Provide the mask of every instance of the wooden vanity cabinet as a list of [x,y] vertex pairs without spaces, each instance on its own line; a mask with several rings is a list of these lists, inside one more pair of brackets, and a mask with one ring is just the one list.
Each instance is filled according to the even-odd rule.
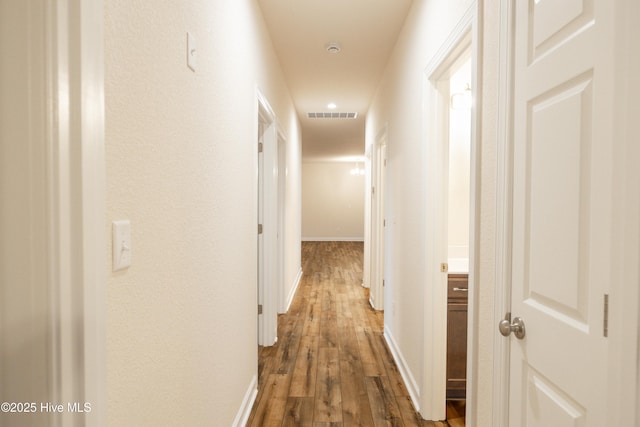
[[448,310],[447,333],[447,399],[465,399],[466,395],[466,374],[467,352],[467,322],[468,300],[468,274],[448,274]]

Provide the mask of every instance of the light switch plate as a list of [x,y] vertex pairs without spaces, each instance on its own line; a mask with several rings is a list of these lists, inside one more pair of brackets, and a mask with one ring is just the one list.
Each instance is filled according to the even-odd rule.
[[195,72],[196,70],[197,57],[196,42],[195,37],[191,33],[187,32],[187,64],[190,69]]
[[127,268],[131,265],[132,254],[131,247],[131,228],[129,220],[112,221],[113,249],[113,271],[118,271]]

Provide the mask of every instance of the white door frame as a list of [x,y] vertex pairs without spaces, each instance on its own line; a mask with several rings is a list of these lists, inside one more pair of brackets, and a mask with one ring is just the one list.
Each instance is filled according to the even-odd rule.
[[[256,229],[258,245],[257,261],[258,265],[258,304],[262,306],[262,314],[258,315],[258,345],[271,346],[277,341],[277,327],[278,297],[279,293],[278,286],[279,253],[278,244],[278,159],[277,151],[278,141],[276,116],[267,99],[256,88],[256,157],[258,161],[258,192],[257,196],[258,204],[257,209],[258,213],[257,224],[262,224],[262,234],[258,234],[258,225]],[[262,152],[258,149],[262,142]],[[260,164],[263,170],[260,173]]]
[[372,173],[373,165],[372,154],[373,148],[371,144],[366,146],[365,157],[365,177],[364,200],[364,210],[365,214],[364,219],[364,232],[363,265],[363,269],[362,286],[366,288],[371,288],[371,283],[372,243],[371,241],[372,219],[372,199],[371,194],[373,182]]
[[288,309],[287,296],[284,291],[285,259],[286,225],[286,177],[287,173],[286,154],[286,136],[282,128],[278,127],[277,140],[277,172],[278,176],[277,201],[277,235],[278,257],[278,270],[276,276],[276,280],[278,295],[278,313],[285,313]]
[[[640,115],[640,57],[636,54],[640,37],[640,3],[635,0],[617,0],[615,4],[615,67],[616,89],[614,102],[620,109],[614,117],[615,141],[619,141],[614,159],[616,163],[614,179],[615,184],[614,203],[614,258],[611,302],[616,309],[610,312],[609,329],[612,351],[610,359],[610,389],[619,393],[610,393],[608,405],[611,425],[640,425],[640,353],[638,349],[638,338],[640,331],[640,235],[640,146],[640,128],[636,120]],[[628,408],[635,408],[635,413]]]
[[377,135],[372,151],[370,205],[371,209],[370,220],[371,231],[370,234],[370,258],[369,267],[370,305],[376,310],[384,310],[384,295],[385,291],[384,287],[385,255],[385,192],[386,158],[388,131],[386,125]]
[[[106,269],[104,105],[103,1],[75,2],[53,0],[45,2],[28,2],[26,14],[9,4],[3,10],[4,18],[18,20],[27,36],[12,43],[29,62],[28,73],[17,78],[26,80],[30,89],[27,116],[17,119],[28,127],[23,140],[5,140],[2,144],[23,144],[29,147],[26,161],[34,166],[27,170],[31,196],[24,217],[35,233],[18,245],[28,248],[30,271],[24,271],[24,277],[1,286],[32,286],[36,292],[32,294],[33,301],[45,299],[48,306],[46,317],[39,313],[29,313],[27,330],[44,331],[47,343],[46,348],[48,391],[34,390],[34,396],[46,397],[52,402],[87,402],[91,404],[91,413],[71,414],[66,411],[56,419],[55,425],[65,425],[78,422],[91,426],[106,426]],[[16,120],[8,110],[2,110],[2,122]],[[3,194],[3,203],[11,204],[12,194]],[[2,58],[7,54],[3,45]]]
[[[609,377],[607,419],[611,425],[637,425],[640,420],[640,356],[638,348],[638,334],[640,330],[640,260],[640,170],[637,166],[640,162],[640,130],[637,125],[640,108],[637,101],[640,97],[640,59],[630,53],[638,47],[637,42],[640,38],[640,29],[637,24],[640,19],[640,5],[634,0],[616,0],[614,16],[608,17],[615,27],[615,45],[613,54],[616,80],[615,104],[619,109],[614,115],[616,136],[611,140],[616,146],[614,150],[614,188],[612,198],[614,217],[612,234],[613,270],[610,286],[609,327]],[[498,117],[497,184],[495,315],[494,366],[493,427],[507,427],[509,412],[509,341],[498,335],[497,324],[510,309],[511,289],[511,252],[510,233],[512,221],[510,208],[512,187],[512,131],[510,118],[512,113],[512,84],[514,13],[513,0],[502,0],[500,7],[500,42],[499,65],[500,87]]]
[[478,352],[478,293],[474,284],[478,261],[476,256],[479,243],[477,236],[480,206],[478,200],[480,180],[479,150],[480,132],[479,122],[480,112],[478,106],[482,105],[479,74],[480,66],[480,29],[478,23],[478,3],[474,1],[425,69],[424,109],[426,114],[425,137],[427,144],[426,168],[428,176],[427,214],[427,258],[425,264],[427,280],[423,304],[424,310],[423,384],[421,390],[420,412],[424,419],[438,420],[446,418],[446,397],[447,275],[440,271],[441,263],[446,262],[447,250],[446,233],[442,224],[447,224],[446,213],[441,204],[434,205],[434,201],[446,200],[447,187],[445,173],[448,169],[443,162],[449,157],[447,153],[449,133],[449,71],[458,64],[465,52],[471,51],[472,76],[471,81],[473,104],[471,116],[470,182],[470,222],[467,363],[466,424],[476,425],[477,356]]

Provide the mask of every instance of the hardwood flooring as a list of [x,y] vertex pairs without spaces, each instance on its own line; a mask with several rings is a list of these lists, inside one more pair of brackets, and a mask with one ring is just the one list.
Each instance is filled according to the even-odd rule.
[[[383,313],[372,310],[368,302],[368,291],[361,286],[362,276],[363,244],[356,242],[302,242],[303,278],[289,312],[278,317],[278,343],[271,347],[261,347],[259,351],[259,388],[257,398],[247,424],[252,427],[293,426],[311,427],[384,426],[464,426],[464,417],[461,424],[424,421],[413,408],[410,397],[383,337]],[[455,417],[458,412],[452,405],[450,414]]]

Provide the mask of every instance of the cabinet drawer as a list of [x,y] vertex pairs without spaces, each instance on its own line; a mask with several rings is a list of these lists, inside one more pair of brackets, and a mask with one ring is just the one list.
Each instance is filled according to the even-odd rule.
[[468,274],[448,274],[448,298],[449,302],[466,303],[468,298]]

